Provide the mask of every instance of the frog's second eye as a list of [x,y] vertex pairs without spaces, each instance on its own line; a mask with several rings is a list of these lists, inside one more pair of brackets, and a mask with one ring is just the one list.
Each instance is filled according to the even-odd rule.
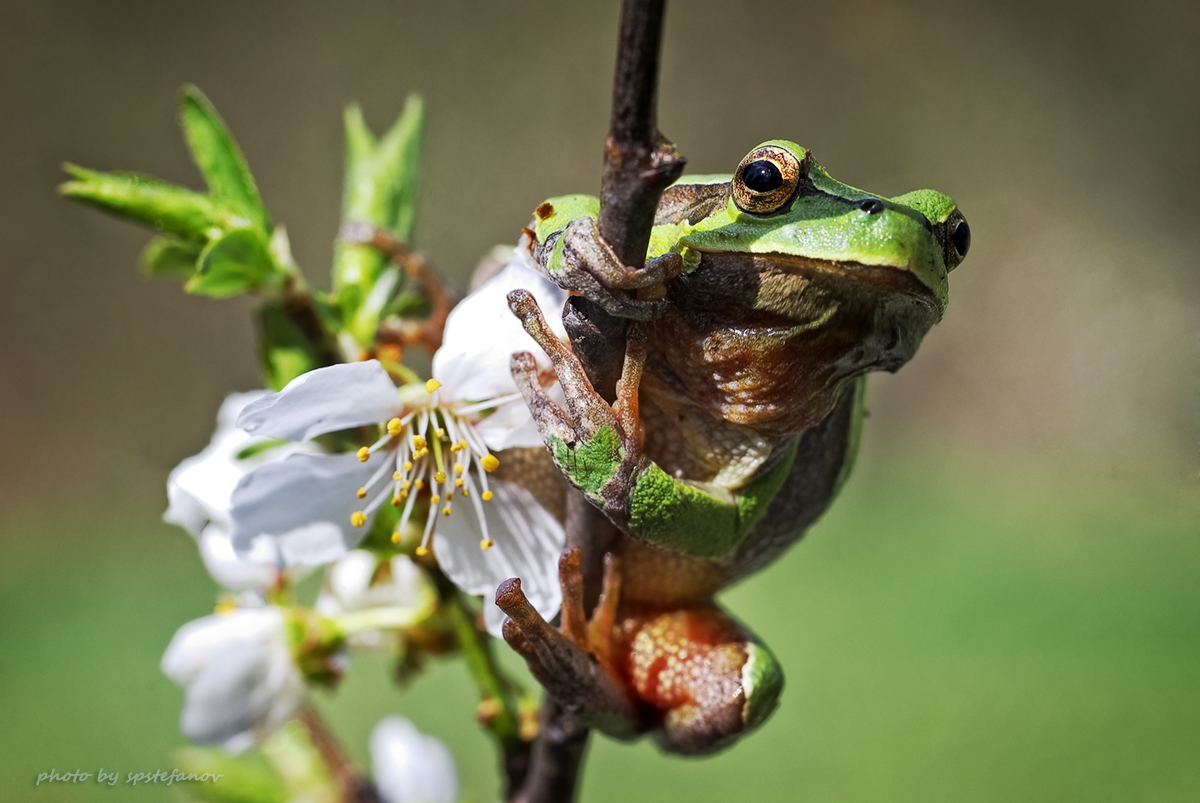
[[743,159],[734,176],[731,187],[733,198],[738,207],[744,211],[757,214],[769,214],[780,210],[793,196],[803,172],[803,166],[792,152],[779,146],[767,145],[754,150]]

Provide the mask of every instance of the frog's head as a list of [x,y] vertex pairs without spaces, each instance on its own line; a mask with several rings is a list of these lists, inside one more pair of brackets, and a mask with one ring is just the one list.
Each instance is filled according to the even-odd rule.
[[[872,370],[896,370],[912,356],[926,333],[944,314],[948,297],[948,273],[960,264],[971,242],[968,225],[952,199],[933,190],[919,190],[889,199],[833,180],[804,147],[777,139],[756,147],[741,161],[733,175],[684,177],[663,196],[650,253],[681,252],[687,271],[667,287],[681,328],[670,336],[703,341],[702,359],[712,362],[717,337],[725,345],[736,339],[736,348],[722,347],[738,377],[753,374],[754,398],[739,389],[718,392],[713,399],[727,418],[764,425],[778,412],[782,430],[806,427],[826,413],[848,380]],[[703,365],[684,365],[682,354],[672,359],[680,375],[702,374]],[[808,411],[794,416],[783,414],[789,407]]]
[[773,255],[835,265],[906,288],[934,303],[939,319],[948,301],[947,274],[961,263],[970,245],[970,229],[951,197],[932,190],[919,190],[889,198],[863,191],[832,179],[806,149],[790,141],[774,140],[756,147],[743,159],[732,176],[708,176],[679,182],[690,187],[692,194],[709,202],[699,204],[677,230],[679,245],[703,253],[745,253]]

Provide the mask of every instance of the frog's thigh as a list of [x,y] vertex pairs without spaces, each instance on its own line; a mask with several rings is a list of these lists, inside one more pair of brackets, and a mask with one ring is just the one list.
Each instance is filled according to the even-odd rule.
[[741,734],[758,726],[774,710],[782,685],[782,673],[774,657],[735,620],[716,607],[701,607],[654,615],[634,625],[627,660],[628,678],[641,700],[661,711],[661,719],[654,736],[667,751],[685,754],[708,754],[726,746]]

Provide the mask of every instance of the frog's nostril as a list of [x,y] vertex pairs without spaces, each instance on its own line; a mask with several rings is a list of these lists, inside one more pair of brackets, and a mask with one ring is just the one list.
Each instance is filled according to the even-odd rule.
[[884,204],[878,199],[870,198],[862,201],[860,205],[860,209],[868,214],[874,215],[884,210]]

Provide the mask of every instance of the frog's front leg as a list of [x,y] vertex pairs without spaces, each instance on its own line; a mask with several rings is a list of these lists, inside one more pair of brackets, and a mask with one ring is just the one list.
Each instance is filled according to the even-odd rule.
[[549,356],[566,400],[565,411],[541,388],[536,362],[528,351],[513,354],[511,367],[516,384],[523,395],[553,459],[566,478],[621,529],[629,521],[629,496],[638,479],[653,463],[641,452],[638,410],[638,387],[646,356],[645,332],[636,321],[627,332],[625,356],[614,404],[610,405],[592,386],[580,361],[548,326],[532,294],[517,289],[508,295],[509,306],[527,331]]
[[623,369],[611,407],[591,384],[580,361],[547,325],[535,300],[527,291],[517,290],[508,295],[510,308],[533,338],[549,355],[565,396],[566,410],[561,409],[540,386],[536,361],[527,351],[513,354],[511,367],[516,384],[524,397],[553,460],[568,481],[581,492],[623,532],[658,546],[703,558],[721,558],[731,553],[753,528],[788,475],[795,456],[794,446],[746,485],[735,491],[715,485],[689,482],[671,476],[642,452],[638,404],[638,387],[646,357],[645,332],[636,320],[628,329]]
[[573,221],[563,230],[556,233],[537,249],[538,259],[552,279],[563,288],[577,293],[596,302],[610,315],[637,320],[651,320],[661,315],[665,309],[661,285],[682,273],[683,263],[680,254],[668,253],[650,261],[642,269],[624,265],[600,234],[596,219],[584,216]]

